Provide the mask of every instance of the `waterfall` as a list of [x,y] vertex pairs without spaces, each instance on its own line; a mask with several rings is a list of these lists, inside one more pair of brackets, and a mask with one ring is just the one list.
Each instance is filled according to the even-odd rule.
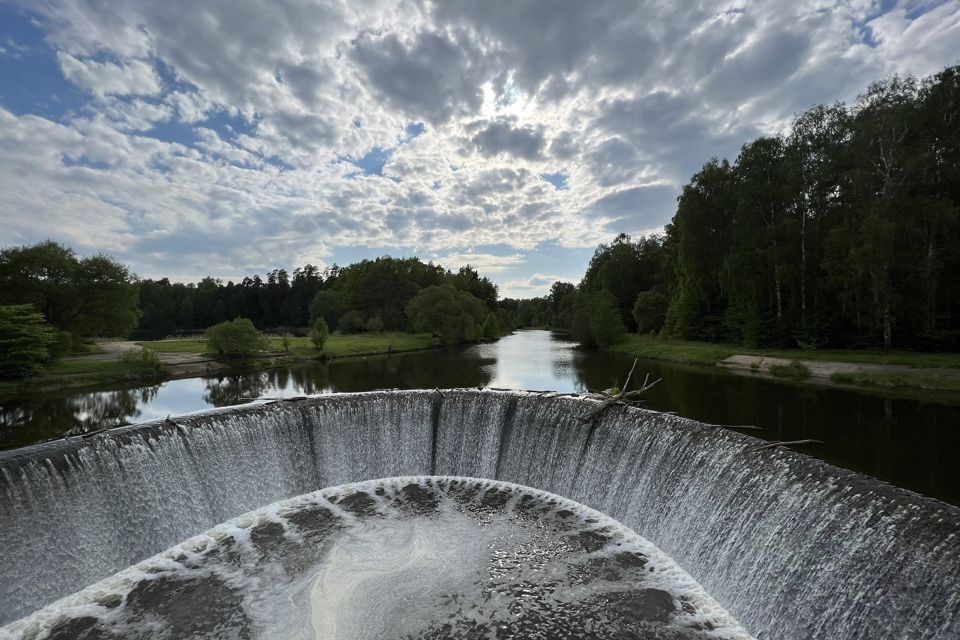
[[614,517],[668,553],[757,638],[939,638],[960,632],[960,510],[785,449],[747,452],[758,440],[677,417],[638,409],[615,408],[592,427],[577,420],[593,403],[581,398],[495,391],[420,391],[345,394],[231,408],[108,431],[87,439],[75,438],[0,454],[0,624],[11,621],[230,518],[278,500],[329,486],[388,476],[449,475],[481,477],[517,483],[565,496]]

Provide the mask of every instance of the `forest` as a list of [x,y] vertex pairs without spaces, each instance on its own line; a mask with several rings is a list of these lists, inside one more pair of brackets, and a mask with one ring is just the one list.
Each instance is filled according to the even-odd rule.
[[572,329],[584,343],[608,344],[624,331],[652,332],[683,339],[787,347],[896,347],[947,350],[960,347],[960,69],[956,65],[924,80],[896,76],[873,84],[852,104],[818,105],[795,117],[787,133],[746,142],[734,162],[712,158],[683,186],[675,215],[663,233],[634,242],[625,234],[598,248],[580,284],[556,283],[549,296],[527,303],[533,322]]
[[38,353],[63,354],[95,336],[116,336],[146,339],[197,333],[224,321],[245,317],[259,330],[305,334],[321,317],[332,332],[428,331],[450,344],[494,336],[515,327],[546,326],[569,330],[584,345],[606,347],[633,331],[681,339],[783,347],[896,347],[930,350],[957,350],[960,344],[960,69],[956,65],[924,80],[895,76],[873,84],[852,104],[818,105],[796,116],[787,132],[746,142],[734,162],[712,158],[683,186],[674,217],[661,234],[633,240],[624,233],[597,248],[580,283],[556,282],[547,296],[527,300],[499,299],[496,285],[468,265],[455,272],[419,259],[385,257],[321,269],[311,265],[226,282],[208,277],[194,284],[137,278],[126,266],[105,255],[80,258],[72,250],[51,241],[0,250],[0,349],[20,353],[10,361],[37,359]]

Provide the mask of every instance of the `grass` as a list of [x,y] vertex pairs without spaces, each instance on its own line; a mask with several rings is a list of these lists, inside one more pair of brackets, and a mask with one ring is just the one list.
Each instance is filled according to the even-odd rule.
[[960,353],[934,353],[899,351],[819,350],[785,349],[769,350],[753,349],[733,344],[722,344],[688,341],[666,340],[651,336],[632,335],[622,342],[613,346],[612,350],[631,354],[639,357],[697,364],[713,365],[733,355],[753,355],[784,358],[792,360],[806,360],[895,365],[917,368],[960,368]]
[[[435,346],[432,336],[427,333],[384,332],[386,333],[364,333],[344,335],[335,334],[329,337],[323,351],[328,357],[343,357],[407,351],[425,349]],[[207,340],[200,338],[151,341],[140,342],[141,345],[159,353],[190,353],[203,354],[207,352]],[[289,337],[290,356],[310,357],[321,355],[307,337]],[[268,336],[268,351],[284,353],[283,340],[282,336]]]
[[933,376],[917,374],[836,373],[831,376],[831,380],[840,384],[846,384],[883,389],[919,389],[927,391],[950,392],[960,392],[960,379],[946,376]]

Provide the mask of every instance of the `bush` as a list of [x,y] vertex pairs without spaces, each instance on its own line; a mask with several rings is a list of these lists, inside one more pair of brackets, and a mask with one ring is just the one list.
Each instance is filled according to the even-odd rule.
[[769,367],[769,372],[772,376],[796,381],[800,381],[806,379],[811,375],[809,369],[803,364],[797,360],[793,360],[788,365],[780,365],[774,364]]
[[366,324],[363,314],[360,311],[354,310],[348,312],[341,317],[337,327],[341,333],[350,334],[359,333],[365,330]]
[[121,356],[119,361],[121,378],[155,377],[163,374],[164,368],[158,354],[154,350],[143,348],[125,351]]
[[57,341],[56,331],[46,323],[42,314],[38,312],[30,305],[0,306],[0,378],[25,378],[37,374],[42,368],[42,363],[49,359],[49,348]]
[[658,291],[650,290],[639,293],[633,308],[633,316],[638,325],[637,332],[643,334],[660,331],[664,325],[666,313],[669,305],[669,298]]
[[309,338],[317,350],[322,350],[329,335],[329,329],[327,323],[322,317],[318,317],[313,324],[313,325],[309,334]]
[[366,331],[372,333],[381,333],[384,329],[384,323],[382,319],[378,316],[374,316],[369,319],[366,324]]
[[222,356],[247,356],[267,348],[267,339],[258,331],[250,320],[245,318],[237,318],[232,321],[226,321],[208,328],[205,333],[209,350],[217,353]]

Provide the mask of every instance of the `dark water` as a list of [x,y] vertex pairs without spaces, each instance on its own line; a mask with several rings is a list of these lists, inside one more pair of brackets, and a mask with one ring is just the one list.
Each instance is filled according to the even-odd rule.
[[[574,344],[546,331],[522,331],[494,343],[465,348],[374,357],[209,378],[177,380],[148,387],[61,394],[42,394],[0,406],[0,448],[9,448],[113,426],[233,404],[261,396],[273,397],[392,388],[433,388],[482,386],[580,392],[620,385],[633,360],[629,356],[576,349]],[[933,497],[960,505],[960,468],[955,457],[960,448],[960,407],[825,388],[810,388],[734,375],[713,368],[641,360],[637,373],[663,379],[649,394],[649,407],[716,424],[759,426],[764,430],[748,432],[769,440],[819,439],[826,443],[797,448],[845,468],[859,471]]]

